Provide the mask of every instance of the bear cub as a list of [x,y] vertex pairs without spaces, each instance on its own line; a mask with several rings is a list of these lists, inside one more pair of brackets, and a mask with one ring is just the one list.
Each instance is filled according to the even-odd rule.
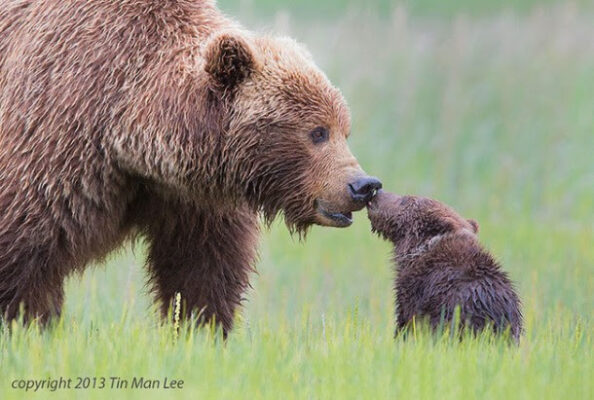
[[368,205],[368,214],[373,231],[394,244],[397,275],[395,284],[397,315],[397,332],[406,327],[413,319],[427,319],[433,328],[452,321],[457,306],[460,307],[460,328],[468,327],[475,333],[490,325],[498,333],[508,330],[517,343],[522,332],[522,318],[519,299],[510,280],[498,263],[479,243],[477,236],[478,224],[473,220],[464,219],[449,207],[435,200],[414,196],[402,196],[381,191]]

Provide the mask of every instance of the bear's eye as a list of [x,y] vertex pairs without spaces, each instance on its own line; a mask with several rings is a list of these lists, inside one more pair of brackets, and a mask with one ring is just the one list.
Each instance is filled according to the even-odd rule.
[[329,132],[326,128],[322,127],[317,127],[310,132],[310,136],[314,144],[318,144],[327,141],[329,138]]

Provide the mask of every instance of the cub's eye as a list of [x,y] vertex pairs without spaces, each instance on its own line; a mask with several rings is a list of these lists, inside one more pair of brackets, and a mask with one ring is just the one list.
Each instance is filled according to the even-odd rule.
[[314,144],[318,144],[327,141],[329,138],[329,132],[326,128],[322,127],[317,127],[310,132],[310,136]]

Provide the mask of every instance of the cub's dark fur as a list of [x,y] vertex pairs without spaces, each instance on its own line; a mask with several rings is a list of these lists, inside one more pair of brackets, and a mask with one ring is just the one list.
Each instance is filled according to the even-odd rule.
[[479,331],[489,324],[499,333],[509,329],[512,337],[518,341],[522,331],[522,318],[519,299],[508,276],[490,254],[482,248],[477,239],[478,225],[475,221],[464,219],[449,207],[435,200],[413,196],[402,196],[382,192],[369,204],[368,211],[373,230],[394,244],[397,267],[396,285],[397,331],[405,327],[414,318],[427,318],[433,327],[452,320],[456,307],[460,306],[460,322],[475,332]]

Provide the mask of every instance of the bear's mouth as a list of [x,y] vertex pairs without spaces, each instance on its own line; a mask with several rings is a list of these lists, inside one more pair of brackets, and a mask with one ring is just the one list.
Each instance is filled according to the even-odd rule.
[[352,212],[344,212],[346,213],[336,212],[332,213],[324,210],[322,213],[325,217],[335,222],[337,226],[342,227],[346,227],[352,224],[353,220],[353,217]]
[[368,202],[367,202],[366,206],[369,212],[370,211],[374,211],[378,208],[377,203],[377,202],[373,200],[375,200],[375,196],[373,199]]
[[316,209],[317,213],[321,215],[325,219],[324,224],[325,225],[336,227],[347,227],[351,225],[353,221],[353,215],[352,211],[339,212],[335,211],[331,211],[326,208],[322,203],[323,202],[316,201]]

